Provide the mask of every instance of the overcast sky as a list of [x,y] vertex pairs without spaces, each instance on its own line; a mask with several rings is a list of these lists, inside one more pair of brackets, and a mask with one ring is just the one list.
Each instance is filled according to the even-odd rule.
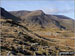
[[23,10],[27,10],[31,11],[36,10],[43,10],[45,13],[50,14],[60,15],[64,15],[74,19],[74,0],[1,0],[1,7],[5,8],[7,11],[12,11]]

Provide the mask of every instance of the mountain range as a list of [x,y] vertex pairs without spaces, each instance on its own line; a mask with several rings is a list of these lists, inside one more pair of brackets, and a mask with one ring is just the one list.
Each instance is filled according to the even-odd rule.
[[75,20],[72,19],[63,15],[53,15],[45,14],[42,10],[30,11],[24,11],[26,10],[18,11],[12,11],[8,12],[2,8],[1,10],[2,14],[1,12],[2,15],[1,16],[5,18],[9,18],[15,20],[13,21],[17,21],[24,22],[26,26],[30,27],[34,26],[33,27],[48,28],[56,28],[63,29],[70,30],[74,31],[74,24]]

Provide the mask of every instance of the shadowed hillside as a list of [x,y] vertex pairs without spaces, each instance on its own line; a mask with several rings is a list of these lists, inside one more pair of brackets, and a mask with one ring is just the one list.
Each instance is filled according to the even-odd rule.
[[17,17],[16,17],[8,12],[4,9],[0,7],[0,15],[1,13],[0,18],[7,19],[11,19],[16,22],[20,21],[21,19]]

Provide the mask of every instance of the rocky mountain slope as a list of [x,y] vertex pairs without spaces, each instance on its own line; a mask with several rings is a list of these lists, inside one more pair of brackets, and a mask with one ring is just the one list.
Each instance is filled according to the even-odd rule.
[[[60,51],[73,51],[74,53],[74,38],[64,38],[60,36],[57,37],[58,36],[53,36],[53,34],[50,34],[52,35],[48,38],[42,34],[40,33],[44,33],[43,30],[44,31],[46,32],[45,33],[48,33],[49,30],[50,33],[52,29],[47,29],[46,27],[50,26],[50,28],[54,27],[59,29],[59,32],[60,31],[62,31],[60,28],[62,28],[58,26],[62,26],[62,27],[64,30],[63,31],[66,31],[65,33],[67,32],[66,29],[64,27],[66,26],[60,25],[59,21],[60,23],[60,20],[54,19],[55,17],[51,15],[50,16],[45,14],[43,11],[39,10],[31,12],[30,11],[24,12],[24,11],[22,12],[20,11],[19,13],[15,12],[16,14],[13,13],[12,15],[12,12],[10,13],[5,10],[1,8],[1,13],[0,11],[1,15],[0,17],[1,27],[0,26],[1,34],[1,40],[0,44],[1,50],[1,54],[2,56],[6,56],[7,54],[7,56],[16,55],[21,56],[30,55],[34,56],[35,55],[39,55],[44,56],[42,55],[51,56],[49,55],[53,56],[57,56],[58,55]],[[35,31],[32,31],[32,27],[31,26],[33,26],[34,24],[35,23],[35,27],[39,28],[41,29],[40,32],[39,30]],[[61,35],[60,32],[59,33],[58,30],[57,31],[56,32],[60,35]],[[29,24],[31,28],[31,29],[27,27],[29,27]],[[53,32],[54,31],[57,29],[54,30],[53,28]],[[20,13],[23,15],[21,16]],[[25,18],[24,16],[25,14]],[[35,29],[37,28],[33,28]],[[44,30],[46,30],[48,31],[46,31]],[[38,33],[37,31],[38,31],[39,31]],[[23,16],[23,19],[22,17]],[[71,35],[71,32],[70,33]]]
[[[42,10],[36,10],[36,11],[23,11],[23,12],[22,11],[16,11],[16,12],[12,11],[10,13],[13,14],[14,16],[16,16],[16,17],[20,17],[22,21],[21,21],[22,25],[26,26],[29,29],[37,33],[36,33],[41,35],[40,33],[42,33],[41,31],[45,31],[47,33],[48,32],[52,33],[54,35],[58,34],[58,35],[62,35],[62,36],[68,36],[68,37],[71,37],[74,36],[74,30],[75,30],[75,26],[74,26],[75,23],[74,22],[75,22],[75,20],[72,19],[63,15],[49,15],[49,14],[45,14]],[[45,35],[45,34],[42,34]],[[19,15],[21,15],[19,16]],[[65,33],[67,33],[65,34]],[[19,13],[18,12],[19,12]],[[38,32],[39,31],[39,32]],[[53,32],[53,33],[52,32]],[[59,33],[59,34],[58,33]],[[71,33],[71,34],[70,33]],[[49,34],[50,35],[50,34]],[[70,35],[70,36],[69,36]]]
[[[49,15],[44,13],[42,10],[36,10],[36,11],[17,11],[15,12],[13,11],[13,12],[12,11],[10,13],[13,14],[14,16],[20,17],[27,24],[27,26],[30,26],[31,27],[31,26],[37,27],[37,26],[40,26],[41,28],[54,28],[55,27],[55,28],[59,28],[59,29],[66,29],[66,30],[71,30],[74,31],[75,28],[74,28],[74,22],[75,22],[75,20],[72,19],[68,17],[62,15]],[[20,15],[20,16],[19,16]],[[31,26],[30,25],[31,25]],[[35,26],[36,25],[36,26]]]

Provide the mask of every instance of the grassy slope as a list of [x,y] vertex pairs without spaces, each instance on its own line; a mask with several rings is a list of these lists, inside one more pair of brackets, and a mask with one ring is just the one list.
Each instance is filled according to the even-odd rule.
[[[24,55],[24,54],[31,54],[31,55],[34,55],[33,52],[30,48],[33,47],[33,48],[38,48],[38,51],[35,51],[36,53],[40,54],[40,55],[44,53],[46,53],[46,56],[48,54],[50,55],[49,53],[49,50],[53,50],[51,55],[53,55],[57,53],[56,47],[59,48],[59,50],[72,50],[67,48],[67,47],[59,44],[59,45],[57,45],[57,43],[58,41],[56,41],[56,39],[55,40],[54,39],[50,39],[50,40],[46,39],[40,36],[36,36],[35,33],[31,32],[22,27],[18,27],[19,25],[13,24],[13,23],[9,23],[9,21],[4,19],[0,19],[0,22],[3,22],[2,27],[0,29],[2,30],[1,36],[2,35],[2,38],[1,38],[1,47],[2,49],[1,50],[2,50],[2,55],[7,55],[7,54],[9,51],[12,51],[12,46],[15,51],[16,54],[19,55],[20,54],[20,55]],[[26,53],[21,53],[21,52],[18,52],[18,53],[16,52],[18,50],[16,48],[20,46],[21,48],[24,48],[22,50],[25,50]],[[37,46],[37,47],[34,46],[30,46],[32,43],[39,43],[40,45]],[[48,49],[45,48],[45,49],[41,50],[42,48],[46,46],[49,46]],[[25,46],[27,46],[26,48],[23,47],[24,45],[23,43],[26,42],[27,43],[27,45],[25,44]],[[22,43],[19,43],[19,41]],[[10,22],[12,22],[11,20]],[[27,45],[29,45],[28,47]],[[41,49],[39,49],[40,47]],[[46,49],[47,51],[45,51]],[[17,41],[17,42],[14,42]],[[41,46],[39,47],[39,46]],[[58,47],[58,46],[60,46]],[[45,37],[45,36],[44,36]],[[64,39],[63,39],[64,40]],[[8,44],[9,43],[9,44]],[[70,47],[69,47],[70,48]]]

